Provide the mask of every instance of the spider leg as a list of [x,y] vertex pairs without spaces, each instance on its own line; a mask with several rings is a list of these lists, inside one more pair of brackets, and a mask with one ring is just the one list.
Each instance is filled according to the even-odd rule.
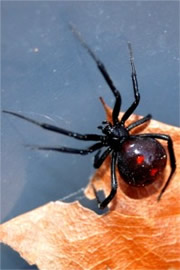
[[103,146],[102,143],[97,143],[91,146],[86,149],[79,149],[66,147],[62,146],[52,147],[41,146],[35,145],[27,145],[25,146],[29,147],[34,150],[34,149],[37,150],[41,150],[54,151],[66,153],[75,154],[86,155],[93,152],[97,150]]
[[118,123],[118,116],[120,111],[121,101],[121,96],[119,92],[114,85],[103,63],[98,58],[95,54],[86,43],[82,38],[80,34],[71,23],[70,26],[70,27],[72,31],[80,42],[83,47],[84,47],[95,62],[99,70],[110,88],[112,92],[115,97],[115,104],[114,106],[112,115],[113,121],[114,124]]
[[151,134],[141,134],[138,136],[143,137],[148,137],[157,139],[161,139],[167,141],[168,147],[169,156],[170,160],[171,171],[169,176],[166,182],[159,195],[157,199],[159,201],[161,198],[163,194],[167,188],[169,184],[176,169],[176,160],[173,147],[173,142],[170,136],[163,134],[153,134],[149,133]]
[[25,120],[34,124],[41,127],[41,128],[52,131],[57,133],[62,134],[66,136],[72,137],[79,140],[90,141],[103,141],[104,136],[99,135],[95,134],[82,134],[70,131],[53,125],[45,123],[42,123],[25,116],[24,116],[21,114],[5,110],[1,111],[3,112],[12,115]]
[[92,185],[98,204],[98,206],[100,209],[104,209],[110,202],[114,197],[117,191],[117,184],[116,171],[116,167],[117,153],[113,151],[112,155],[111,168],[111,191],[109,195],[101,202],[98,195],[96,190],[94,186]]
[[108,148],[100,155],[100,151],[101,153],[100,149],[96,154],[94,160],[94,168],[96,168],[96,169],[100,167],[106,158],[110,153],[112,150],[112,148],[110,147]]
[[153,115],[149,114],[148,115],[133,123],[128,126],[127,129],[129,131],[134,128],[146,122],[147,121],[148,121],[153,117],[151,116]]
[[134,95],[135,99],[131,106],[130,106],[124,114],[121,120],[121,123],[124,124],[125,122],[130,116],[134,111],[138,105],[140,100],[140,95],[138,87],[138,83],[137,78],[136,71],[135,67],[133,54],[131,45],[128,41],[128,45],[130,56],[130,62],[132,70],[131,76],[133,85]]

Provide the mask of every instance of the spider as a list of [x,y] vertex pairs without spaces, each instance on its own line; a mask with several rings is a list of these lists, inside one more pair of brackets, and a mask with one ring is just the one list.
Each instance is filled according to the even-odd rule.
[[[114,85],[104,65],[98,57],[94,53],[82,38],[79,32],[71,25],[71,29],[82,45],[87,51],[91,58],[93,59],[115,98],[115,102],[112,113],[112,123],[105,121],[97,128],[101,128],[102,135],[94,134],[82,134],[74,132],[46,123],[42,123],[15,112],[4,110],[3,112],[23,119],[41,127],[41,128],[71,137],[78,140],[87,141],[94,141],[95,143],[85,149],[79,149],[62,146],[55,147],[37,146],[30,146],[34,149],[43,150],[48,150],[66,153],[86,155],[96,151],[94,162],[94,166],[96,169],[100,167],[107,157],[109,155],[111,155],[111,190],[109,194],[104,200],[100,201],[99,197],[94,186],[93,189],[98,203],[98,207],[102,209],[106,207],[112,200],[116,194],[118,186],[116,172],[116,165],[119,173],[126,183],[132,186],[144,186],[153,183],[163,172],[165,168],[167,160],[167,155],[165,150],[157,139],[163,140],[167,141],[171,170],[168,178],[157,199],[159,201],[171,180],[176,168],[176,162],[173,147],[173,141],[169,135],[152,133],[144,134],[131,135],[130,131],[136,127],[141,125],[150,120],[152,116],[149,114],[137,121],[125,126],[127,119],[130,117],[137,107],[140,101],[140,96],[131,43],[128,42],[128,47],[130,56],[131,74],[132,83],[134,94],[134,101],[122,116],[121,120],[118,119],[121,105],[121,95]],[[102,151],[103,147],[107,148],[103,151]]]

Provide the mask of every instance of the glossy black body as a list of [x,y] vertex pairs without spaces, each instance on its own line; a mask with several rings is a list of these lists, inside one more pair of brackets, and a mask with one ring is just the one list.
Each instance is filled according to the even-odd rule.
[[132,138],[131,137],[125,141],[121,146],[120,151],[118,155],[118,160],[117,164],[119,172],[122,177],[129,185],[136,186],[143,186],[148,185],[154,182],[163,172],[166,165],[167,159],[166,151],[160,143],[156,140],[152,138],[142,138],[140,137]]
[[[85,155],[97,151],[94,161],[94,167],[99,168],[110,153],[111,155],[111,193],[101,202],[94,187],[93,187],[98,203],[99,208],[105,208],[114,197],[118,188],[116,173],[116,165],[118,168],[119,172],[124,180],[129,184],[135,186],[143,186],[151,183],[156,180],[159,175],[162,174],[165,167],[167,158],[166,153],[163,147],[156,139],[167,141],[171,168],[169,176],[165,183],[165,184],[158,197],[158,201],[166,189],[176,168],[176,164],[172,141],[171,137],[165,134],[156,134],[152,133],[148,134],[131,135],[130,131],[134,128],[143,124],[151,119],[151,115],[149,114],[141,119],[127,126],[126,125],[126,121],[136,109],[140,100],[140,96],[131,45],[129,42],[128,45],[130,56],[130,60],[132,71],[131,76],[134,94],[134,101],[123,115],[120,122],[118,118],[121,106],[121,95],[114,85],[104,65],[97,57],[81,37],[73,25],[69,25],[72,31],[95,62],[98,69],[107,83],[113,94],[115,99],[115,102],[112,114],[113,123],[109,123],[105,121],[102,122],[102,126],[97,127],[102,131],[102,135],[96,134],[82,134],[68,130],[45,123],[41,123],[18,113],[5,110],[3,112],[10,114],[23,119],[41,127],[41,128],[71,137],[78,140],[97,142],[85,149],[79,149],[61,146],[53,147],[31,145],[30,147],[34,149],[76,154]],[[104,147],[106,148],[102,153],[100,149]]]

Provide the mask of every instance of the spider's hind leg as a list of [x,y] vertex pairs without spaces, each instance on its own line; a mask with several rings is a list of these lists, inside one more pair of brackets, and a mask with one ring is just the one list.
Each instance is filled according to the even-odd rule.
[[98,203],[98,207],[101,209],[104,209],[112,200],[116,194],[118,185],[117,184],[116,171],[116,167],[117,153],[115,152],[112,153],[111,170],[111,191],[109,195],[102,201],[100,201],[100,199],[94,186],[92,185],[95,196]]
[[94,168],[96,168],[96,169],[100,167],[105,160],[112,150],[112,148],[111,147],[107,148],[100,156],[101,150],[98,151],[95,156],[94,161]]
[[174,152],[173,143],[173,142],[170,136],[165,134],[159,134],[149,133],[147,134],[139,134],[140,137],[147,137],[157,139],[165,140],[167,143],[169,155],[171,170],[168,178],[165,183],[165,184],[160,193],[157,199],[159,202],[161,198],[168,186],[176,169],[176,160]]
[[128,132],[129,131],[134,128],[138,126],[143,124],[148,121],[153,117],[151,116],[153,115],[150,114],[146,115],[146,116],[131,124],[127,127]]

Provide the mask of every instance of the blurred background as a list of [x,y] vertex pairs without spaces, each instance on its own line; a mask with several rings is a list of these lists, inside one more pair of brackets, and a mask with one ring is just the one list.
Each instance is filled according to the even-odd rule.
[[[133,100],[133,94],[127,41],[132,42],[141,96],[141,102],[135,113],[142,115],[152,114],[154,119],[173,125],[179,126],[179,6],[178,1],[102,1],[70,1],[66,2],[36,1],[2,1],[2,86],[1,93],[2,101],[1,105],[3,109],[19,112],[29,117],[74,131],[85,133],[94,133],[99,132],[96,127],[106,118],[99,100],[99,95],[104,98],[108,105],[113,106],[114,100],[112,94],[93,61],[70,30],[68,24],[72,22],[81,33],[84,39],[104,63],[114,83],[120,91],[123,100],[122,111],[126,110]],[[67,196],[72,199],[78,199],[79,194],[73,198],[70,194],[75,193],[87,185],[89,177],[93,174],[93,155],[81,156],[42,151],[33,151],[24,147],[25,144],[31,144],[51,146],[62,145],[79,148],[86,147],[91,143],[77,141],[62,135],[47,131],[22,120],[9,115],[1,114],[2,128],[1,132],[2,138],[1,209],[1,223],[51,201],[55,201]],[[5,245],[1,245],[1,269],[36,269],[36,266],[30,266],[15,252]],[[89,207],[96,208],[96,202]]]

